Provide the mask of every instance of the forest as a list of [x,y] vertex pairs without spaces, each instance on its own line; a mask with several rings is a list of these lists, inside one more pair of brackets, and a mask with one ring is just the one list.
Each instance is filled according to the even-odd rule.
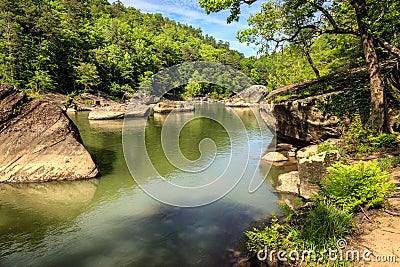
[[[312,44],[307,46],[308,53],[304,53],[304,46],[296,44],[287,45],[278,49],[261,49],[257,57],[248,57],[230,48],[228,43],[202,33],[201,29],[175,22],[158,14],[145,14],[131,7],[126,7],[119,1],[111,3],[105,0],[30,0],[26,1],[0,0],[0,83],[9,83],[34,95],[44,91],[53,91],[71,95],[98,90],[102,91],[113,97],[119,98],[126,92],[134,92],[144,81],[159,71],[182,62],[199,61],[221,62],[243,72],[255,83],[266,85],[270,91],[283,85],[316,78],[315,68],[319,77],[354,67],[364,66],[361,42],[355,37],[346,35],[324,36],[314,39]],[[181,98],[205,96],[218,98],[229,97],[232,93],[218,86],[192,83],[180,89]],[[308,61],[312,58],[313,65]]]

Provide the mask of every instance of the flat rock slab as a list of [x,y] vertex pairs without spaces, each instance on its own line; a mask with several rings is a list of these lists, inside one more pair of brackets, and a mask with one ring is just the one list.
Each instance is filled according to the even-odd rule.
[[158,103],[154,106],[153,111],[156,113],[169,113],[173,111],[176,112],[191,112],[195,110],[195,108],[192,102],[182,101],[165,101],[163,102]]
[[270,152],[266,154],[262,159],[271,162],[279,162],[288,161],[288,158],[281,154],[282,153],[276,152]]
[[24,93],[8,85],[0,85],[0,182],[40,182],[58,180],[72,180],[93,178],[98,175],[98,170],[90,155],[82,144],[78,129],[59,107],[53,103],[36,100],[28,101]]

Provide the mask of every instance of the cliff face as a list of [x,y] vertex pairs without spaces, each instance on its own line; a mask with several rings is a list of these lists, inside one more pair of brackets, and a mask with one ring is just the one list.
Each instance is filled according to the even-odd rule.
[[93,178],[98,175],[98,170],[90,155],[82,144],[79,131],[59,107],[52,103],[38,100],[27,101],[26,94],[9,85],[0,85],[0,182],[40,182],[58,180],[72,180]]
[[[263,104],[260,110],[264,120],[269,126],[271,128],[275,129],[278,139],[293,143],[302,144],[317,143],[330,138],[338,138],[340,135],[339,118],[332,116],[328,116],[322,113],[316,106],[317,101],[323,101],[330,95],[335,93],[326,94],[297,100],[278,103]],[[273,117],[269,115],[267,115],[272,113]]]

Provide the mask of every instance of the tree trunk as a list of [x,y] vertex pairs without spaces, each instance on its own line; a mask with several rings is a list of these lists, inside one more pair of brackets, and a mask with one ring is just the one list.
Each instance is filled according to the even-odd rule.
[[375,48],[373,37],[368,33],[367,28],[363,20],[368,14],[368,8],[365,0],[353,0],[351,5],[355,8],[359,30],[363,46],[364,54],[370,78],[371,98],[371,111],[370,122],[372,127],[377,129],[379,133],[389,132],[388,118],[387,105],[385,93],[385,86],[383,78],[381,74],[378,57]]
[[304,49],[304,52],[308,61],[314,72],[316,76],[316,78],[320,78],[320,74],[318,69],[315,64],[311,56],[308,48],[306,46]]

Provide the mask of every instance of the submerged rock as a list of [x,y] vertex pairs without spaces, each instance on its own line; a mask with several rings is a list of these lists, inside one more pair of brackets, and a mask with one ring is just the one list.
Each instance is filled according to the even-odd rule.
[[98,170],[90,155],[82,144],[78,129],[59,107],[53,103],[37,100],[28,101],[24,92],[19,91],[10,85],[0,85],[0,167],[0,182],[40,182],[56,180],[71,180],[93,178],[97,176]]

